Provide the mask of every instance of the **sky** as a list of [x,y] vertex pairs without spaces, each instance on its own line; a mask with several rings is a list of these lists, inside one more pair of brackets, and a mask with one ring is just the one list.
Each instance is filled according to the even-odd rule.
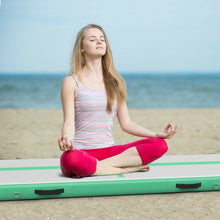
[[70,68],[70,61],[74,43],[77,34],[80,29],[90,23],[94,23],[102,26],[106,33],[111,46],[115,66],[118,71],[122,73],[138,72],[147,73],[157,72],[161,73],[170,72],[176,73],[183,72],[220,72],[220,0],[115,0],[108,1],[98,0],[36,0],[1,0],[0,13],[0,73],[68,73]]

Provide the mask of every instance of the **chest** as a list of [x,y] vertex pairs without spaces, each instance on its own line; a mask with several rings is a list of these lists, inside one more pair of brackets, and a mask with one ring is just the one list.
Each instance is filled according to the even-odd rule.
[[107,99],[105,90],[93,90],[88,88],[84,86],[82,86],[77,94],[76,93],[75,100],[75,107],[76,109],[80,109],[82,111],[97,111],[102,109],[102,111],[106,111],[107,103]]
[[[85,114],[87,111],[87,114],[97,114],[110,115],[112,114],[106,111],[107,109],[107,99],[105,90],[92,90],[82,86],[78,92],[75,97],[75,106],[76,114],[84,112]],[[113,111],[112,113],[115,114],[116,112],[117,106],[117,102],[114,102],[113,106]]]
[[95,90],[105,90],[105,86],[102,78],[83,78],[83,82],[82,83],[85,87]]

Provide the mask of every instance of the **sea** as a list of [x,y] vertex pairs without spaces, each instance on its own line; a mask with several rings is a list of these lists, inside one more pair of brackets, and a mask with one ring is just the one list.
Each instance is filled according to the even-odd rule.
[[[127,73],[129,74],[120,73],[126,82],[127,90],[127,103],[129,108],[148,108],[163,109],[196,108],[220,108],[220,73],[160,73],[153,74],[151,73]],[[0,108],[15,108],[26,109],[30,108],[37,109],[62,109],[60,94],[62,80],[68,74],[28,73],[9,73],[5,74],[1,72],[0,77]]]

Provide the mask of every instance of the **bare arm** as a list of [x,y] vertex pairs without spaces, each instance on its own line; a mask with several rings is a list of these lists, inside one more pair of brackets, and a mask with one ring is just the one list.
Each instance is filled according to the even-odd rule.
[[74,95],[77,88],[76,82],[75,81],[72,76],[67,76],[63,81],[61,91],[61,97],[63,109],[63,115],[64,121],[63,119],[62,133],[61,138],[58,139],[59,143],[59,146],[61,150],[66,151],[70,150],[74,147],[72,142],[74,138],[75,132],[75,118]]
[[125,101],[124,103],[119,106],[117,111],[117,115],[120,126],[123,131],[129,134],[142,137],[151,138],[172,138],[172,136],[176,133],[177,129],[177,125],[176,124],[175,129],[172,124],[169,123],[165,129],[159,132],[154,132],[139,125],[135,123],[131,120],[129,115],[127,105]]

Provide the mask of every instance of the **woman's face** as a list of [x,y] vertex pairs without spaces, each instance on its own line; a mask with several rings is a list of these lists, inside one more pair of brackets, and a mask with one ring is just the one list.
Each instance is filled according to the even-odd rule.
[[106,52],[106,44],[103,32],[100,30],[96,28],[91,28],[86,31],[84,36],[83,43],[82,52],[86,55],[84,56],[91,57],[102,57]]

